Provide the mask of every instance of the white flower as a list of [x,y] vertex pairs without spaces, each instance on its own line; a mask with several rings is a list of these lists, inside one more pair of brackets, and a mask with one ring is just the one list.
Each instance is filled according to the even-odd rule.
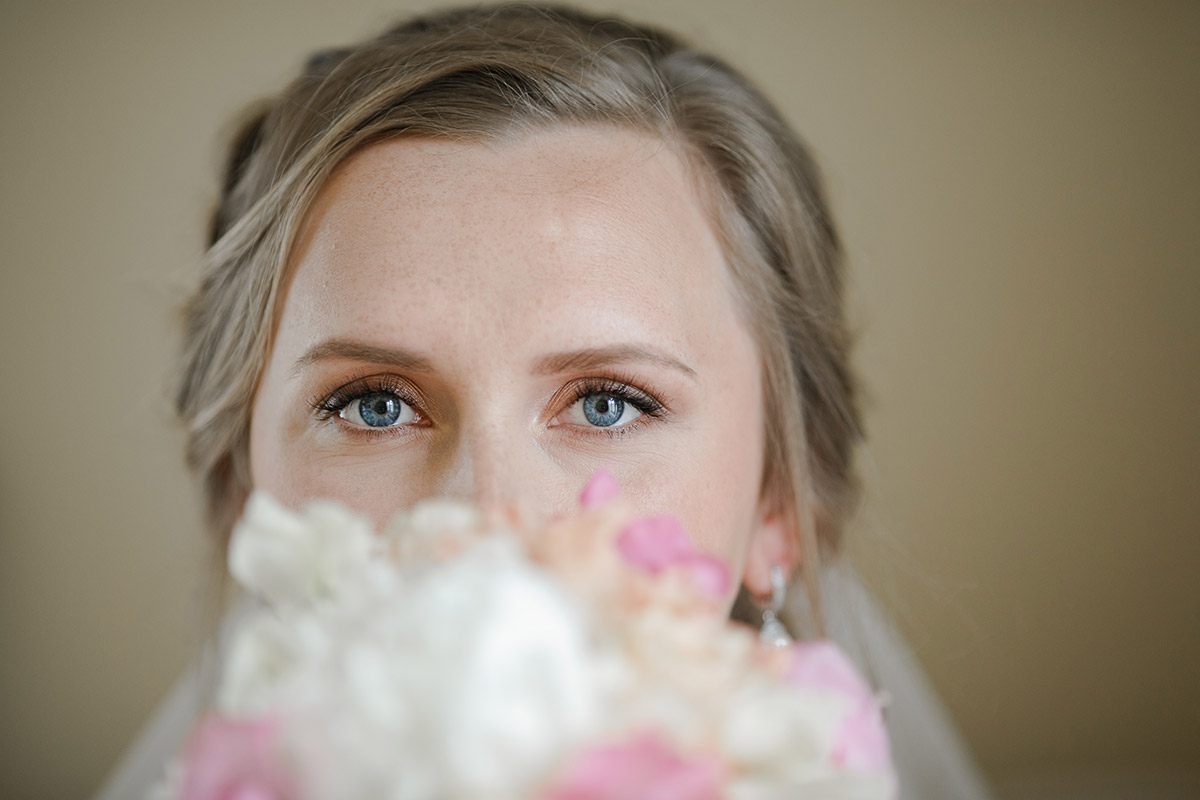
[[829,772],[821,778],[805,782],[801,785],[758,775],[743,776],[732,779],[725,788],[723,796],[726,800],[796,800],[799,796],[806,800],[890,800],[895,797],[895,779],[890,773],[869,775]]
[[494,795],[497,787],[510,787],[517,797],[532,790],[567,754],[595,729],[602,707],[601,688],[613,685],[611,663],[601,675],[589,641],[589,622],[557,579],[530,563],[514,539],[500,535],[479,539],[453,559],[398,566],[376,557],[374,567],[387,569],[391,579],[369,578],[346,585],[318,605],[258,609],[240,628],[230,649],[220,696],[224,712],[249,715],[287,711],[295,750],[329,754],[326,767],[305,775],[317,798],[350,798]]
[[284,676],[292,669],[300,654],[301,646],[292,628],[281,623],[277,617],[259,611],[243,620],[235,632],[226,655],[218,702],[224,712],[241,715],[259,714],[271,709],[274,690]]
[[779,665],[762,656],[750,632],[695,604],[696,589],[683,571],[631,572],[613,548],[625,513],[614,506],[539,528],[511,515],[485,518],[471,506],[450,501],[426,501],[399,515],[376,537],[364,519],[332,503],[311,503],[297,514],[256,492],[230,544],[230,571],[259,599],[231,640],[219,693],[219,712],[233,717],[279,721],[287,768],[307,800],[420,800],[433,797],[522,798],[532,796],[583,751],[653,730],[684,757],[718,758],[730,769],[726,796],[740,800],[804,797],[814,800],[882,800],[890,795],[890,774],[852,775],[833,764],[832,751],[853,697],[783,683]]
[[383,530],[383,537],[388,544],[392,556],[398,564],[405,565],[431,560],[444,560],[466,549],[481,536],[482,517],[475,508],[465,503],[448,499],[435,498],[422,501],[408,511],[399,511]]
[[228,559],[230,572],[246,589],[280,608],[326,599],[349,582],[361,580],[370,558],[374,538],[369,522],[334,502],[314,501],[306,505],[301,514],[290,511],[262,492],[256,491],[250,497],[242,518],[235,529],[230,543]]
[[478,793],[498,786],[529,787],[562,757],[565,748],[590,731],[599,712],[585,622],[571,598],[547,575],[526,562],[512,539],[493,537],[424,579],[410,600],[421,615],[423,674],[412,677],[426,688],[422,695],[429,757],[450,780],[448,795]]
[[769,680],[764,675],[750,675],[728,700],[728,711],[722,733],[722,749],[735,761],[744,766],[761,770],[771,775],[782,775],[802,764],[824,764],[833,743],[833,739],[843,715],[841,703],[827,698],[805,696],[794,689]]

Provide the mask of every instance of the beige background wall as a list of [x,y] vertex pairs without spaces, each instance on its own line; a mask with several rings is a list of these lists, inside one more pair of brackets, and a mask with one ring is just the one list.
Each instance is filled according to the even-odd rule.
[[[591,3],[671,26],[733,59],[774,96],[822,157],[852,260],[872,444],[862,463],[871,491],[854,550],[869,582],[899,622],[1003,797],[1043,797],[1051,785],[1141,786],[1125,796],[1200,797],[1200,485],[1200,323],[1200,3],[839,3],[666,0],[642,7],[632,2]],[[173,310],[191,284],[227,122],[246,102],[281,85],[309,51],[374,31],[414,4],[375,2],[9,2],[0,7],[0,369],[5,403],[0,429],[0,797],[87,797],[192,653],[201,614],[204,550],[168,402],[175,338]]]

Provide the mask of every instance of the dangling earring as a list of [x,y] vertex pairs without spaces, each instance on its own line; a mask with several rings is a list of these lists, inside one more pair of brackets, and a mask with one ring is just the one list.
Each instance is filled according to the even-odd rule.
[[762,611],[762,623],[759,633],[760,641],[764,644],[776,647],[786,647],[792,642],[792,638],[784,625],[777,615],[783,606],[786,593],[786,584],[784,571],[781,566],[775,565],[770,568],[770,576],[772,587],[772,595],[769,606]]

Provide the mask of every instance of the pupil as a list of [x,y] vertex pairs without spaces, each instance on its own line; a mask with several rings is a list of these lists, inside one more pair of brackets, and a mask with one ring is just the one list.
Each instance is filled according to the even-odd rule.
[[359,412],[362,419],[367,425],[375,427],[385,427],[394,424],[400,415],[401,405],[398,399],[393,395],[380,393],[363,398],[359,401]]
[[623,414],[624,402],[621,398],[608,394],[593,394],[586,397],[583,406],[586,419],[594,426],[607,427],[616,423]]

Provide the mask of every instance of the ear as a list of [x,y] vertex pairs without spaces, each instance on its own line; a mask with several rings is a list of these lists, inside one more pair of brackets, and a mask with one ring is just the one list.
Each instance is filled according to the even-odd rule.
[[785,512],[779,503],[765,499],[760,505],[757,521],[748,546],[743,582],[749,592],[757,598],[769,598],[772,592],[770,573],[772,567],[778,566],[783,568],[785,575],[790,577],[800,561],[800,537],[795,516]]

